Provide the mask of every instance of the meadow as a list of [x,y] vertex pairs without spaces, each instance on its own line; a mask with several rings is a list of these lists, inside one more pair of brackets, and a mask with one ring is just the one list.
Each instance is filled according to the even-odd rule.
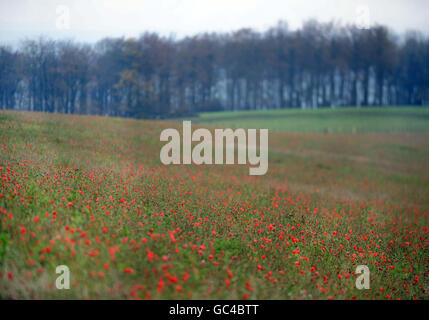
[[406,107],[380,107],[376,108],[372,107],[328,109],[327,108],[317,109],[277,109],[257,111],[211,112],[202,113],[192,120],[197,123],[211,124],[234,128],[267,128],[273,131],[307,133],[342,133],[407,132],[416,132],[429,131],[428,121],[429,117],[429,109],[422,107]]
[[[102,117],[7,111],[0,112],[0,298],[5,299],[429,299],[429,108],[363,108],[334,110],[282,110],[224,113],[207,113],[191,119],[193,127],[269,128],[269,169],[265,176],[248,176],[248,165],[162,165],[159,158],[161,130],[172,127],[181,130],[181,121],[152,121]],[[71,287],[68,291],[55,289],[57,265],[67,265],[71,273]],[[355,285],[357,265],[367,265],[370,271],[370,290],[358,290]]]

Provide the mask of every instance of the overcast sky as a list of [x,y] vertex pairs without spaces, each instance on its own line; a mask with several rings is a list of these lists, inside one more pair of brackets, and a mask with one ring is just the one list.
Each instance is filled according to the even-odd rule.
[[105,36],[136,36],[145,31],[155,31],[165,35],[174,34],[179,37],[206,31],[229,31],[248,26],[262,31],[281,20],[287,21],[291,29],[299,28],[306,19],[315,18],[320,21],[329,21],[333,19],[343,23],[353,23],[363,20],[386,25],[400,33],[409,29],[419,30],[429,35],[429,0],[254,0],[82,0],[0,0],[0,43],[16,44],[19,40],[44,35],[57,39],[65,38],[88,42],[96,41]]

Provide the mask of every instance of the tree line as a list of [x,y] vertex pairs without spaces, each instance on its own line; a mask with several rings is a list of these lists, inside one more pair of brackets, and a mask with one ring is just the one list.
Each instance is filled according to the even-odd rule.
[[228,33],[206,33],[179,39],[161,36],[155,33],[144,33],[138,38],[106,38],[94,44],[84,44],[71,41],[56,41],[44,38],[23,41],[18,49],[0,45],[0,109],[8,109],[134,117],[159,117],[187,115],[202,111],[271,109],[276,108],[314,108],[323,107],[401,105],[429,105],[429,39],[416,32],[409,32],[403,37],[398,36],[385,27],[378,25],[366,30],[332,23],[320,23],[312,19],[297,30],[290,30],[283,21],[263,33],[248,28]]

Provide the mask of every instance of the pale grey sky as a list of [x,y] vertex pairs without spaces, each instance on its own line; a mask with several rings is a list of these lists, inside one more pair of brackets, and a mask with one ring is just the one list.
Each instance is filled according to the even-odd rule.
[[343,23],[354,23],[362,11],[358,8],[368,8],[370,22],[384,24],[400,33],[409,29],[419,30],[429,35],[429,0],[255,0],[83,0],[0,0],[0,43],[14,44],[23,39],[44,35],[57,39],[65,38],[88,42],[92,42],[106,36],[136,36],[145,31],[155,31],[165,35],[173,33],[179,37],[206,31],[230,31],[249,26],[261,31],[274,25],[281,19],[287,21],[291,29],[299,28],[306,19],[315,18],[320,21],[329,21],[333,19]]

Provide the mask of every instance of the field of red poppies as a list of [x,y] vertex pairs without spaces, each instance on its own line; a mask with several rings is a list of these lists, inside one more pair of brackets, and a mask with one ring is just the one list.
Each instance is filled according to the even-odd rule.
[[[352,134],[269,132],[269,170],[265,176],[248,176],[248,165],[162,165],[159,158],[161,130],[170,127],[181,128],[181,123],[23,112],[1,111],[0,116],[0,294],[1,299],[429,299],[429,132],[358,133]],[[57,265],[67,265],[70,270],[70,290],[60,290],[55,287]],[[367,265],[370,271],[370,289],[357,290],[355,270],[358,265]]]

